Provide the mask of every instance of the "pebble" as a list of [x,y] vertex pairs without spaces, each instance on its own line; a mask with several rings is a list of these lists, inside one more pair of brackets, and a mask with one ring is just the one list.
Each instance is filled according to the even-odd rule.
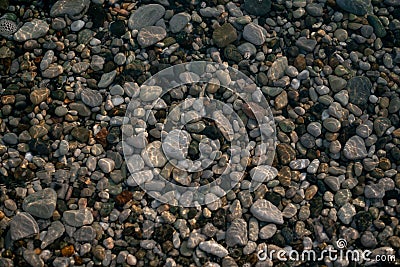
[[267,225],[261,228],[259,232],[259,237],[264,240],[270,239],[273,235],[274,236],[277,231],[277,226],[274,224],[267,224]]
[[352,78],[348,81],[347,86],[349,94],[349,101],[354,104],[360,107],[360,108],[364,108],[368,102],[369,97],[371,94],[372,84],[368,78],[364,76],[358,76]]
[[300,37],[296,42],[296,46],[301,49],[307,52],[313,52],[317,44],[317,41],[313,39],[308,39],[305,37]]
[[101,94],[97,91],[90,89],[84,89],[81,94],[81,98],[83,103],[90,107],[96,107],[101,105],[103,99]]
[[277,59],[276,59],[269,70],[267,75],[269,80],[277,80],[281,78],[282,78],[285,73],[285,71],[288,67],[288,61],[286,57],[282,57]]
[[98,161],[98,165],[103,172],[106,173],[110,173],[113,169],[114,171],[115,166],[115,162],[111,159],[107,158],[103,158]]
[[53,189],[49,188],[46,188],[42,190],[29,195],[24,200],[22,206],[23,210],[36,217],[44,219],[48,219],[52,216],[54,211],[56,207],[57,195]]
[[253,23],[250,23],[245,26],[243,30],[243,38],[251,43],[255,45],[262,45],[265,41],[265,29],[258,25]]
[[15,215],[12,219],[10,223],[10,231],[11,239],[15,241],[15,240],[19,240],[28,237],[32,236],[39,233],[39,229],[38,225],[36,221],[29,213],[23,212],[19,212],[19,213]]
[[247,232],[247,224],[245,220],[241,219],[235,219],[231,224],[227,230],[226,235],[226,242],[229,247],[233,247],[237,245],[241,246],[245,246],[246,245],[248,241]]
[[82,20],[78,20],[74,21],[71,25],[71,30],[75,32],[77,32],[81,30],[85,25],[85,22]]
[[232,42],[236,41],[237,37],[237,33],[235,28],[229,23],[226,23],[221,26],[215,29],[212,36],[214,43],[219,47],[224,47],[228,46]]
[[49,26],[45,21],[37,19],[33,19],[32,21],[28,22],[25,23],[18,31],[14,33],[14,39],[19,42],[23,42],[28,40],[35,39],[45,36],[49,29]]
[[372,7],[371,2],[370,0],[357,0],[349,2],[350,1],[342,0],[337,0],[336,3],[339,7],[348,12],[354,14],[358,16],[363,16],[368,13],[372,11]]
[[84,225],[91,225],[94,219],[92,213],[89,209],[82,209],[80,210],[68,210],[63,213],[63,221],[69,225],[75,227],[81,227]]
[[130,30],[139,30],[147,26],[153,26],[157,21],[163,17],[165,13],[165,9],[162,5],[156,4],[148,4],[140,7],[135,11],[133,12],[129,18],[128,22],[128,26]]
[[51,17],[64,17],[62,16],[67,15],[72,19],[79,19],[83,17],[87,11],[89,7],[90,1],[88,0],[59,0],[51,7],[50,14]]
[[137,37],[138,43],[144,48],[152,45],[162,40],[166,37],[166,32],[164,28],[157,26],[147,26],[142,28],[141,28]]
[[253,203],[253,204],[250,209],[250,210],[254,217],[264,222],[270,222],[278,224],[283,224],[284,220],[283,219],[282,212],[275,206],[269,201],[264,199],[260,199]]
[[366,157],[367,157],[367,152],[364,140],[361,137],[357,136],[352,136],[346,143],[343,150],[344,154],[344,156],[348,159],[353,160],[362,159]]
[[200,242],[199,247],[202,250],[208,253],[216,256],[220,258],[226,257],[229,253],[227,249],[226,249],[221,245],[214,241],[202,241],[204,242]]
[[349,203],[347,203],[341,207],[338,212],[338,218],[345,224],[349,224],[351,223],[354,216],[355,214],[356,216],[356,211],[355,206]]
[[106,73],[104,73],[101,77],[100,82],[99,80],[98,87],[101,88],[107,88],[114,80],[116,76],[116,70],[113,70],[113,71]]
[[170,30],[173,33],[177,33],[183,30],[189,22],[191,18],[189,14],[185,13],[178,13],[171,18],[169,22]]

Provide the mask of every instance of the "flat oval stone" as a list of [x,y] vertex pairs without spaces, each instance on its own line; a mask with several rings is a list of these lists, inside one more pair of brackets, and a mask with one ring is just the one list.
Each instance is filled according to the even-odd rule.
[[130,17],[128,22],[128,26],[130,30],[140,29],[146,26],[151,26],[153,25],[164,16],[165,12],[165,8],[162,6],[158,4],[150,4],[139,7],[136,11],[134,11]]
[[96,107],[101,105],[102,101],[102,95],[97,91],[90,89],[84,89],[81,94],[81,98],[83,103],[91,107]]
[[55,17],[67,15],[72,19],[78,19],[82,18],[85,13],[86,13],[88,9],[90,4],[90,0],[58,0],[52,7],[50,11],[50,15],[51,17]]
[[255,217],[261,221],[266,222],[270,222],[278,224],[283,224],[284,222],[282,212],[275,206],[269,201],[264,199],[259,199],[251,206],[250,210],[254,217]]

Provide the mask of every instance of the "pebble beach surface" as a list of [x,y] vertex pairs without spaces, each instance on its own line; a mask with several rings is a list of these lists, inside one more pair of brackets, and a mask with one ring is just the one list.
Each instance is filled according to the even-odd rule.
[[[257,254],[267,246],[272,250],[309,250],[338,249],[344,240],[347,250],[371,250],[372,255],[390,255],[400,264],[400,0],[212,0],[208,1],[188,0],[127,1],[109,0],[0,0],[0,266],[32,267],[103,266],[205,266],[210,267],[261,266],[389,266],[387,262],[366,262],[324,258],[319,261],[260,259]],[[198,186],[205,190],[182,190]],[[164,86],[175,87],[166,94]],[[235,95],[229,88],[237,88]]]

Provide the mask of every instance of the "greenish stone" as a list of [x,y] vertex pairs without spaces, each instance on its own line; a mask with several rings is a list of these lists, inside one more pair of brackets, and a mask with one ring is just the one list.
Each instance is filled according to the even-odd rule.
[[266,15],[270,12],[271,8],[272,2],[271,0],[245,0],[244,3],[244,7],[245,11],[252,15],[258,16],[262,16]]
[[104,203],[103,202],[102,207],[100,211],[100,215],[104,217],[108,216],[114,208],[114,203]]
[[58,90],[54,91],[51,91],[51,98],[55,100],[64,101],[66,97],[66,93],[62,90]]
[[81,44],[88,44],[93,37],[95,33],[91,30],[89,29],[84,29],[78,33],[78,43]]
[[368,13],[372,13],[372,7],[371,0],[336,0],[336,3],[339,7],[348,12],[354,14],[358,16],[363,16]]
[[236,47],[237,46],[232,45],[228,45],[224,50],[224,54],[227,59],[235,62],[239,62],[243,59],[242,56]]
[[375,35],[380,38],[385,37],[387,33],[382,23],[378,17],[374,15],[369,15],[368,14],[367,19],[369,23],[374,29]]
[[108,187],[109,191],[109,194],[115,196],[121,193],[122,191],[122,184],[116,184],[110,179],[109,178],[109,183]]

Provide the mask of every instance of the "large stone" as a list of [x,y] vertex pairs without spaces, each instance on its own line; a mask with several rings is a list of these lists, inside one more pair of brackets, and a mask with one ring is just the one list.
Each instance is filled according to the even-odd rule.
[[265,32],[267,31],[260,26],[256,24],[252,23],[245,25],[243,32],[243,38],[251,43],[255,45],[262,45],[265,41]]
[[31,20],[33,21],[27,22],[14,34],[14,39],[19,42],[23,42],[27,40],[39,38],[43,36],[47,33],[49,29],[49,25],[43,20],[35,19]]
[[46,70],[42,71],[42,75],[44,78],[48,78],[51,79],[56,77],[62,74],[63,72],[64,71],[62,66],[60,65],[55,64],[51,64]]
[[90,0],[58,0],[52,7],[50,11],[50,16],[53,17],[61,17],[65,15],[67,15],[72,19],[79,19],[83,17],[84,16],[88,9],[90,4]]
[[47,230],[47,232],[43,240],[42,239],[41,248],[43,249],[47,247],[47,246],[51,244],[56,240],[62,236],[65,231],[65,228],[63,224],[59,221],[54,221],[49,227]]
[[228,250],[221,245],[219,244],[215,241],[204,241],[199,244],[199,248],[204,251],[208,253],[216,256],[220,258],[226,257],[229,253]]
[[136,11],[132,13],[129,19],[128,24],[129,29],[134,30],[136,29],[139,30],[144,27],[153,25],[164,16],[165,12],[165,8],[162,6],[158,4],[150,4],[139,7]]
[[29,213],[23,212],[19,212],[18,214],[13,217],[10,223],[10,229],[11,239],[14,240],[18,240],[23,238],[32,236],[39,233],[39,229],[38,225],[36,221]]
[[166,37],[166,32],[164,28],[157,26],[148,26],[141,28],[138,34],[137,38],[138,44],[144,48],[152,45],[162,40]]
[[174,15],[169,22],[170,29],[172,33],[177,33],[184,29],[185,27],[189,22],[191,18],[189,14],[185,13],[179,13],[175,15]]
[[89,89],[84,89],[81,94],[81,98],[83,103],[90,107],[96,107],[101,105],[102,101],[102,95],[97,91]]
[[349,101],[354,104],[360,107],[361,108],[365,108],[368,102],[368,100],[371,94],[372,84],[370,80],[367,77],[363,76],[357,76],[350,79],[346,86],[349,93]]
[[225,23],[225,24],[218,28],[214,30],[213,35],[213,40],[215,44],[219,47],[225,47],[236,40],[237,38],[237,33],[235,28],[229,23]]
[[64,212],[63,215],[63,221],[64,221],[69,225],[75,227],[80,227],[84,225],[91,225],[94,219],[92,213],[89,209],[82,209],[80,210],[69,210]]
[[283,224],[284,222],[282,212],[275,206],[269,201],[264,199],[259,199],[251,206],[250,210],[254,217],[255,217],[259,220],[265,222],[270,222],[278,224]]
[[308,39],[305,37],[300,37],[296,42],[296,46],[301,49],[307,52],[313,52],[317,43],[317,41],[313,39]]
[[277,80],[283,77],[284,74],[286,69],[288,66],[288,61],[286,57],[281,57],[277,59],[276,59],[268,71],[268,78],[271,80]]
[[346,0],[336,0],[336,3],[339,7],[348,12],[359,16],[363,16],[368,13],[372,12],[372,9],[371,0],[350,0],[352,1]]
[[31,104],[37,105],[44,101],[48,98],[50,94],[50,90],[46,88],[42,89],[37,89],[32,91],[30,95],[30,101],[33,103]]
[[271,5],[272,1],[270,0],[245,0],[244,3],[244,7],[245,11],[252,15],[259,16],[263,16],[269,13],[271,9]]
[[47,219],[51,217],[56,207],[57,195],[54,189],[48,188],[39,191],[34,193],[26,197],[23,202],[22,206],[23,210],[36,217],[42,218],[43,219]]
[[247,230],[247,225],[246,221],[240,218],[239,219],[235,219],[231,224],[227,230],[225,239],[227,246],[232,247],[236,245],[244,246],[246,245],[248,241]]
[[353,136],[347,141],[343,150],[345,157],[351,160],[363,159],[367,156],[367,152],[364,140],[361,137],[357,136]]
[[106,88],[113,82],[115,78],[117,73],[116,70],[113,70],[113,71],[106,73],[103,74],[98,84],[98,87],[101,88]]

